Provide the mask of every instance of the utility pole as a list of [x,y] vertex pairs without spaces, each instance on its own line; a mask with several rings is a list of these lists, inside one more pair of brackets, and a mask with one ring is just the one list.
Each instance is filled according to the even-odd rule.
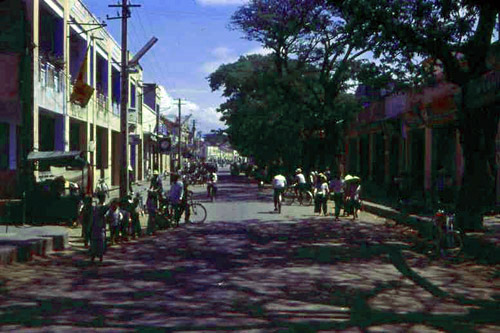
[[140,5],[136,5],[128,4],[128,0],[122,0],[122,4],[112,5],[108,5],[108,7],[118,7],[122,9],[121,17],[109,18],[107,19],[122,19],[121,54],[121,95],[120,118],[121,139],[122,147],[122,152],[120,158],[120,187],[119,189],[120,197],[124,197],[128,195],[128,166],[129,162],[128,153],[128,106],[128,86],[129,74],[128,61],[127,38],[127,21],[130,16],[130,12],[129,8],[134,7],[140,7]]
[[[159,172],[160,166],[160,156],[159,137],[160,111],[158,107],[156,107],[156,151],[155,157],[156,163],[156,165],[155,170],[156,168]],[[156,87],[155,90],[156,92]]]
[[181,169],[181,148],[182,138],[181,119],[181,100],[179,97],[178,102],[178,169],[176,170],[180,171]]

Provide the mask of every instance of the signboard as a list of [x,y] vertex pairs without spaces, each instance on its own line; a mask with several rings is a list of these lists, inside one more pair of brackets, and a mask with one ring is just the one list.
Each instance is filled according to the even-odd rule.
[[160,151],[163,153],[169,153],[171,149],[171,142],[170,138],[162,138],[164,139],[160,139],[159,142]]

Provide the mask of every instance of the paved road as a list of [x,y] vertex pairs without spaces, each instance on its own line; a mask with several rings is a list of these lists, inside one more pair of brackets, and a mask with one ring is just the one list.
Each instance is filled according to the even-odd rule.
[[[248,184],[245,179],[222,175],[219,194],[216,203],[206,203],[210,218],[204,225],[192,225],[162,232],[156,237],[148,237],[108,251],[103,264],[90,264],[85,254],[73,250],[25,264],[15,264],[0,272],[0,329],[15,331],[131,331],[163,328],[182,331],[239,330],[262,332],[282,330],[300,331],[395,332],[477,331],[496,332],[500,331],[499,267],[481,265],[466,261],[453,262],[440,260],[431,261],[412,245],[415,235],[410,231],[363,212],[358,223],[345,220],[335,224],[331,219],[313,216],[311,207],[285,207],[282,215],[273,213],[270,189],[259,194],[255,184]],[[202,187],[196,189],[198,199],[205,200]]]

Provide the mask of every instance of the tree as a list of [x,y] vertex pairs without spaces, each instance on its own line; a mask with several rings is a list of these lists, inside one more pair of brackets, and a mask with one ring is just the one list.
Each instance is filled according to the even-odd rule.
[[[341,126],[335,126],[339,121],[347,120],[355,110],[340,107],[338,97],[345,93],[353,76],[352,71],[358,66],[357,59],[369,50],[378,48],[377,35],[369,30],[365,31],[363,26],[352,24],[350,14],[342,8],[342,4],[329,4],[327,0],[254,0],[239,8],[232,17],[231,27],[243,32],[247,39],[260,42],[264,47],[273,51],[270,58],[274,66],[273,81],[281,87],[275,90],[271,89],[266,93],[271,94],[278,92],[283,96],[294,96],[293,105],[284,102],[282,97],[275,105],[279,110],[281,105],[290,105],[289,111],[300,109],[300,113],[292,112],[286,121],[300,114],[302,128],[299,133],[303,140],[303,151],[317,153],[316,148],[320,145],[323,156],[334,157],[340,150]],[[331,161],[317,161],[312,158],[315,154],[311,153],[304,163],[312,167],[328,165]],[[316,138],[319,132],[323,138]]]
[[[492,185],[491,181],[488,177],[488,165],[495,165],[494,159],[495,139],[500,115],[498,102],[477,106],[476,100],[481,97],[473,92],[486,73],[491,70],[488,63],[488,55],[494,46],[493,35],[497,18],[500,11],[498,2],[474,0],[415,0],[411,1],[395,0],[390,1],[374,0],[349,0],[341,1],[355,24],[362,25],[364,30],[379,34],[384,47],[373,53],[384,63],[391,63],[399,66],[404,65],[405,72],[398,74],[409,77],[415,74],[415,61],[429,58],[441,62],[446,80],[459,86],[461,91],[457,113],[457,121],[465,163],[462,185],[456,206],[457,222],[464,230],[475,230],[482,228],[482,217],[484,202]],[[333,0],[329,3],[339,3]]]
[[325,160],[319,161],[307,158],[308,154],[315,146],[310,143],[315,140],[326,146],[338,146],[339,136],[337,132],[329,131],[323,139],[317,135],[320,131],[322,121],[341,116],[345,118],[358,104],[352,104],[353,100],[341,95],[345,99],[338,98],[337,109],[329,114],[322,114],[320,119],[317,110],[310,107],[316,98],[309,93],[309,88],[322,89],[318,84],[317,75],[304,73],[313,69],[309,66],[300,71],[297,62],[289,61],[287,73],[278,73],[273,56],[252,55],[240,58],[236,63],[221,66],[208,77],[212,91],[222,90],[222,95],[228,99],[218,109],[228,127],[226,131],[233,146],[244,155],[252,155],[260,166],[280,165],[291,171],[294,166],[307,164],[310,168],[319,163],[323,166],[329,165],[331,161]]

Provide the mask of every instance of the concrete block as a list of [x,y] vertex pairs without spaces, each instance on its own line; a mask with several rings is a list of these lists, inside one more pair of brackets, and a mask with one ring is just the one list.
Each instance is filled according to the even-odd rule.
[[1,246],[0,247],[0,265],[5,265],[10,264],[17,261],[17,249],[15,246],[3,245]]

